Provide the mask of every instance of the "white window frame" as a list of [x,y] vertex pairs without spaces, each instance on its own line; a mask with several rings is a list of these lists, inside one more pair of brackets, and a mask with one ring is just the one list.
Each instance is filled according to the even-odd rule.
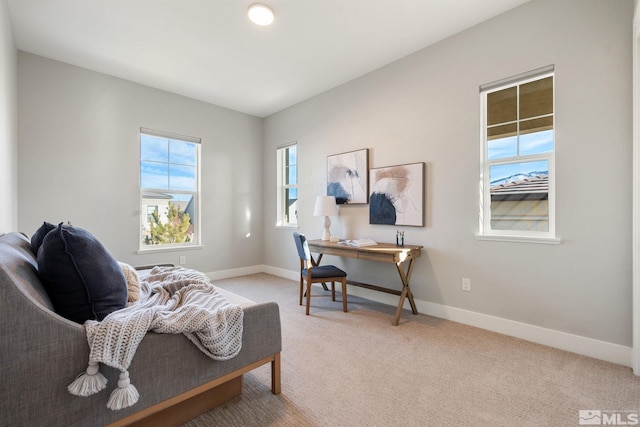
[[[139,137],[139,150],[141,150],[142,138],[142,134],[184,142],[193,143],[196,148],[196,191],[168,189],[143,188],[141,184],[141,172],[140,168],[142,157],[139,158],[139,183],[140,223],[138,240],[139,244],[138,253],[201,248],[201,213],[200,209],[201,203],[201,138],[182,135],[145,128],[140,128]],[[143,244],[144,227],[143,222],[148,215],[147,210],[143,208],[145,204],[144,199],[144,195],[150,193],[162,193],[183,194],[192,195],[194,203],[194,208],[195,218],[192,218],[194,227],[193,240],[189,242],[168,244],[148,245]]]
[[[531,243],[559,244],[560,240],[556,235],[556,198],[555,183],[556,179],[555,166],[556,141],[555,134],[556,125],[555,92],[556,87],[554,65],[545,67],[495,82],[480,86],[480,110],[481,114],[480,127],[481,142],[480,159],[479,202],[479,230],[476,236],[478,240],[509,241]],[[542,79],[553,76],[553,148],[551,152],[526,155],[518,155],[510,157],[488,160],[487,120],[487,95],[510,87],[523,85],[529,82]],[[494,230],[491,226],[490,170],[492,166],[517,163],[533,162],[535,161],[547,161],[549,170],[548,195],[548,231],[516,230]]]
[[299,199],[299,184],[287,184],[287,153],[289,148],[296,146],[296,183],[298,183],[299,171],[299,154],[297,142],[287,144],[277,147],[276,152],[277,183],[276,210],[276,226],[287,228],[298,228],[297,217],[297,212],[291,216],[295,221],[287,221],[287,208],[286,204],[287,198],[286,194],[289,189],[298,189],[298,201]]

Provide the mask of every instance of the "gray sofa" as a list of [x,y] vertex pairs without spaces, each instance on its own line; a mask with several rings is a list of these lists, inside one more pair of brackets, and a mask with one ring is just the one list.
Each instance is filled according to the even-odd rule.
[[109,381],[107,389],[88,397],[77,397],[67,392],[67,387],[87,365],[89,350],[83,326],[57,315],[38,277],[36,260],[28,238],[19,232],[0,235],[0,426],[69,426],[144,425],[163,426],[178,425],[239,394],[241,390],[243,373],[270,362],[272,375],[271,392],[280,393],[281,326],[278,306],[274,302],[257,304],[228,293],[231,300],[238,298],[244,310],[242,349],[236,357],[224,362],[211,360],[183,335],[148,333],[138,348],[129,369],[131,380],[140,393],[140,400],[131,407],[116,411],[106,408],[109,391],[118,381],[118,370],[104,366],[99,368]]

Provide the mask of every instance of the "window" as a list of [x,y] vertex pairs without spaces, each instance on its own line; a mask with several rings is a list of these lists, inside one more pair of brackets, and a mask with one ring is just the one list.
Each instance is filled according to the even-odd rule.
[[178,247],[198,245],[200,231],[199,212],[199,165],[200,139],[175,135],[141,128],[140,137],[140,224],[140,250]]
[[277,186],[278,190],[277,199],[277,226],[290,226],[297,227],[297,211],[298,189],[298,168],[297,145],[296,143],[277,148]]
[[554,159],[555,144],[554,131],[554,84],[553,65],[501,81],[481,86],[481,121],[482,125],[481,154],[480,229],[479,236],[512,236],[534,241],[537,237],[555,240]]

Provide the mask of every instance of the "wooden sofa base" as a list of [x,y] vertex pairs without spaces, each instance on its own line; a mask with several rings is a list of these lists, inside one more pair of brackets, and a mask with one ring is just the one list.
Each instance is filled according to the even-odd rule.
[[143,427],[171,427],[178,426],[218,406],[239,395],[242,390],[242,375],[254,369],[267,363],[271,363],[271,390],[273,394],[280,394],[281,390],[280,361],[280,353],[276,353],[237,370],[145,409],[108,425],[108,427],[122,427],[126,426]]
[[140,420],[125,425],[139,427],[177,426],[206,412],[212,408],[218,406],[239,395],[242,389],[242,375],[185,400],[167,408],[158,411]]

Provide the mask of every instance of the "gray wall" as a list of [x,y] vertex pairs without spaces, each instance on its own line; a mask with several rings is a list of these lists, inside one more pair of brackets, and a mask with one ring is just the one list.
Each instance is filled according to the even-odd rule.
[[[421,300],[631,347],[632,309],[631,267],[632,111],[632,1],[580,0],[536,0],[351,82],[268,117],[264,124],[264,173],[265,264],[284,270],[296,270],[298,264],[290,229],[275,228],[275,150],[277,145],[298,140],[300,168],[300,229],[313,239],[321,236],[321,219],[311,216],[316,195],[325,194],[327,155],[369,147],[371,167],[426,161],[426,228],[405,228],[407,243],[425,245],[424,256],[417,262],[412,281],[414,296]],[[562,239],[560,246],[479,241],[474,237],[478,227],[479,135],[479,85],[554,63],[556,71],[556,109],[557,233]],[[332,234],[348,238],[367,237],[382,241],[393,241],[397,227],[368,225],[368,205],[340,207],[340,217],[333,218]],[[351,279],[376,283],[398,282],[394,269],[358,261],[346,261],[329,257],[330,262],[346,267]],[[472,292],[461,292],[461,277],[471,278]]]
[[0,0],[0,234],[17,229],[18,210],[17,205],[17,155],[18,151],[17,130],[17,53],[12,34],[8,8],[5,0]]
[[[258,118],[26,53],[20,52],[18,56],[19,156],[18,167],[19,183],[18,228],[29,235],[45,220],[51,222],[68,221],[95,234],[118,259],[136,265],[157,262],[170,262],[177,264],[181,255],[187,256],[187,266],[209,272],[262,264],[262,202],[261,185],[262,151],[261,140],[262,120]],[[138,176],[140,127],[199,137],[202,141],[202,249],[138,255],[139,205]]]
[[[631,0],[536,0],[376,71],[263,120],[32,55],[19,53],[16,96],[16,55],[10,35],[5,0],[0,0],[0,23],[5,34],[0,45],[0,93],[9,106],[0,115],[0,232],[17,229],[31,234],[42,221],[70,221],[95,233],[119,259],[135,264],[164,261],[177,263],[179,255],[187,255],[187,266],[209,272],[262,264],[290,272],[299,267],[289,229],[275,228],[275,146],[298,140],[301,166],[300,229],[311,237],[321,236],[320,219],[312,216],[314,198],[326,190],[326,155],[369,147],[371,168],[420,161],[427,162],[426,228],[405,228],[407,242],[426,246],[414,272],[412,287],[418,299],[623,345],[631,346],[631,259],[632,115]],[[557,231],[563,242],[558,246],[477,241],[479,146],[479,85],[549,64],[556,65]],[[138,220],[138,127],[142,126],[203,138],[203,250],[136,255]],[[333,221],[334,235],[392,241],[396,227],[368,225],[368,206],[345,206]],[[333,262],[346,266],[352,279],[384,284],[397,281],[396,273],[387,267],[333,258]],[[464,293],[459,289],[462,276],[472,279],[472,292]],[[18,173],[15,169],[17,131],[19,131]],[[19,106],[19,125],[16,131],[15,97]],[[13,205],[19,193],[17,213]]]

